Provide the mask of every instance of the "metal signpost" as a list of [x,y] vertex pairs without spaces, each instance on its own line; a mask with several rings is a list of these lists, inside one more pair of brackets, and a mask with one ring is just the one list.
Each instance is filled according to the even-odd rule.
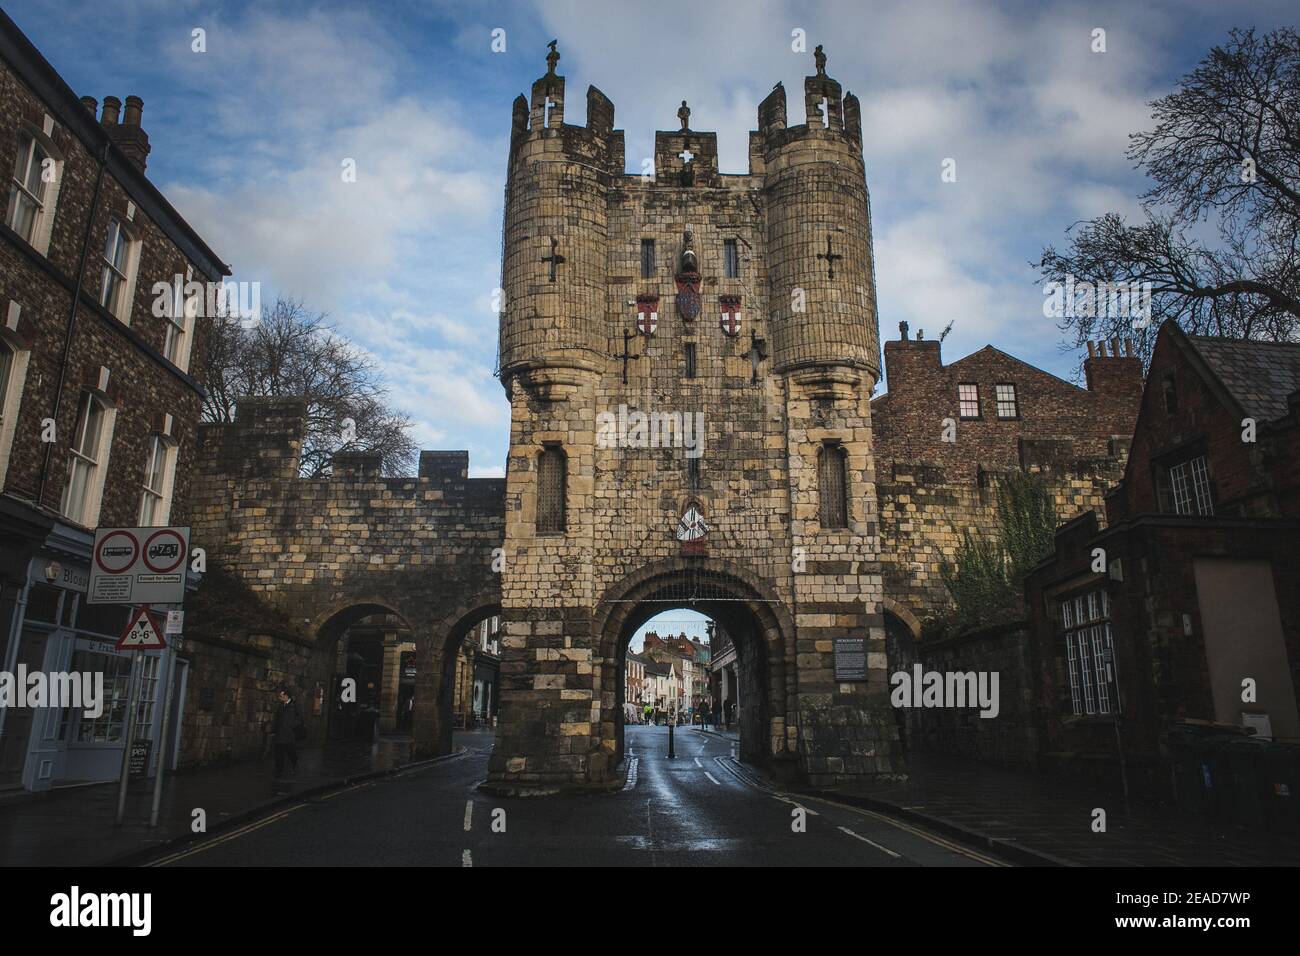
[[[168,616],[169,633],[174,615],[184,601],[189,553],[190,527],[151,527],[143,528],[97,528],[85,601],[89,604],[134,604],[137,609],[118,643],[117,650],[134,650],[126,723],[126,735],[115,822],[119,827],[123,821],[130,774],[130,760],[136,734],[138,701],[143,682],[144,650],[165,650],[164,629],[148,610],[148,605],[167,604],[176,605]],[[161,783],[172,697],[175,652],[168,659],[160,746],[154,748],[158,760],[151,824],[156,825],[161,794]]]
[[127,792],[129,787],[131,759],[136,733],[138,703],[141,689],[143,685],[144,650],[164,649],[166,645],[160,628],[146,607],[138,607],[116,645],[116,650],[135,650],[128,695],[125,744],[119,786],[115,825],[120,826],[124,820]]

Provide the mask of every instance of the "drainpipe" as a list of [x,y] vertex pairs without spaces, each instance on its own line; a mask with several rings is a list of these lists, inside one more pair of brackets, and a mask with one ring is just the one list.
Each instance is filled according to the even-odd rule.
[[[76,324],[77,311],[89,254],[89,244],[97,212],[108,155],[110,141],[106,139],[98,160],[98,172],[83,239],[82,251],[69,314],[57,385],[50,418],[57,423],[66,384],[69,356]],[[55,442],[47,442],[37,487],[36,502],[38,507],[43,505],[44,493],[49,471]]]
[[[15,672],[18,653],[18,646],[25,615],[30,585],[30,562],[27,576],[15,593],[3,660],[3,669],[11,674]],[[2,737],[5,722],[9,707],[0,707],[0,737]],[[0,595],[0,607],[4,602],[4,598]]]

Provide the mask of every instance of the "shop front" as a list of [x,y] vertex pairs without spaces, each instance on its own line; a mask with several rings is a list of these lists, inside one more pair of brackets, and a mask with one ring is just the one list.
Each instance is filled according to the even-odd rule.
[[[2,668],[10,674],[36,672],[102,675],[102,700],[98,708],[58,706],[0,708],[0,789],[22,788],[33,791],[119,779],[126,743],[128,710],[133,678],[137,683],[133,772],[152,777],[161,751],[167,755],[169,769],[176,765],[187,662],[177,657],[174,675],[176,690],[166,746],[159,747],[167,675],[173,672],[174,641],[163,651],[119,651],[114,648],[135,608],[125,605],[91,605],[86,602],[92,534],[54,522],[46,535],[30,544],[25,577],[14,574],[5,584],[4,619],[6,642]],[[154,608],[159,619],[166,618],[166,608]]]

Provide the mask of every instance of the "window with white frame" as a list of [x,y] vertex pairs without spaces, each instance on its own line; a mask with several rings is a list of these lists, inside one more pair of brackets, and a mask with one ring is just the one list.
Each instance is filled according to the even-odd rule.
[[129,324],[131,316],[131,305],[135,251],[135,243],[117,218],[110,219],[102,257],[101,304],[125,323]]
[[168,306],[165,311],[166,327],[164,346],[164,356],[184,372],[188,370],[192,329],[198,305],[198,296],[192,296],[187,299],[185,293],[186,279],[179,273],[173,277]]
[[995,384],[995,390],[996,412],[999,419],[1013,419],[1018,417],[1018,405],[1015,385],[1010,383]]
[[150,435],[145,470],[142,485],[142,494],[137,526],[144,527],[157,527],[166,525],[169,517],[173,482],[174,460],[174,448],[159,434]]
[[0,337],[0,489],[3,486],[15,432],[23,382],[30,352],[26,350],[20,350]]
[[1203,454],[1173,465],[1168,468],[1167,474],[1169,498],[1174,513],[1182,515],[1213,515],[1214,511],[1207,459]]
[[961,418],[966,419],[980,418],[980,414],[978,385],[973,383],[962,383],[958,385],[959,413]]
[[57,197],[59,162],[51,154],[51,148],[30,130],[24,129],[19,132],[11,179],[5,223],[39,251],[44,252],[48,246],[49,226]]
[[61,510],[68,519],[87,525],[93,525],[98,517],[100,495],[102,491],[102,465],[106,463],[107,451],[106,430],[108,414],[102,402],[88,391],[82,398],[78,413],[72,446],[70,450],[68,475]]
[[1073,713],[1077,715],[1104,715],[1112,712],[1112,682],[1107,666],[1113,656],[1113,639],[1109,615],[1109,595],[1103,588],[1066,599],[1061,604],[1061,622],[1064,634]]

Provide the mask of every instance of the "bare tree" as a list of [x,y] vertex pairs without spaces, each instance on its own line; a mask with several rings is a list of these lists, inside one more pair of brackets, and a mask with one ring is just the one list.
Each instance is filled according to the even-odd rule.
[[1155,183],[1142,197],[1145,221],[1131,225],[1115,212],[1070,227],[1068,249],[1045,248],[1038,266],[1044,282],[1150,283],[1150,325],[1124,315],[1066,314],[1059,324],[1076,346],[1088,340],[1132,336],[1146,361],[1161,322],[1173,318],[1189,333],[1275,341],[1294,341],[1300,322],[1300,34],[1286,27],[1259,37],[1254,30],[1233,30],[1224,46],[1216,46],[1173,92],[1151,103],[1155,128],[1131,135],[1128,155]]
[[214,317],[206,355],[207,393],[202,414],[207,421],[233,421],[240,396],[302,396],[307,402],[308,415],[300,472],[308,478],[328,474],[333,455],[341,451],[371,451],[380,453],[385,475],[412,474],[417,450],[409,435],[410,418],[388,406],[379,369],[362,351],[339,336],[321,314],[309,312],[300,301],[280,298],[255,327],[244,329],[236,317]]

